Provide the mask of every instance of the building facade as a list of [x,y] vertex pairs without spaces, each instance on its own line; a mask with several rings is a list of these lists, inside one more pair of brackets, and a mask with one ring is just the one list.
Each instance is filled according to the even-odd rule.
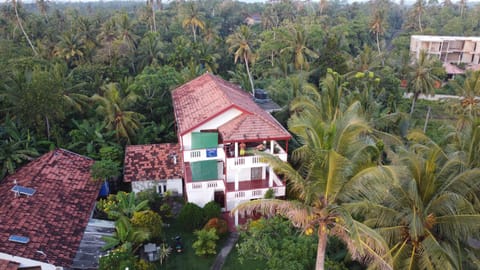
[[288,142],[291,136],[271,115],[260,108],[254,101],[252,96],[237,86],[211,74],[207,73],[173,90],[172,94],[179,144],[183,162],[185,194],[189,202],[202,206],[211,201],[215,201],[221,205],[224,211],[230,211],[241,202],[262,198],[270,188],[276,197],[285,196],[285,185],[268,164],[262,161],[261,154],[268,153],[277,156],[283,161],[287,161],[287,154]]

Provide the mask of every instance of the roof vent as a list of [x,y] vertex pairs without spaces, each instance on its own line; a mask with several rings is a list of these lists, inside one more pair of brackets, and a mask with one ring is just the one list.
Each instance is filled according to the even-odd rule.
[[19,243],[26,244],[31,240],[27,237],[16,235],[10,235],[9,239],[8,239],[9,241]]
[[172,160],[173,164],[177,164],[177,156],[176,152],[174,152],[168,155]]

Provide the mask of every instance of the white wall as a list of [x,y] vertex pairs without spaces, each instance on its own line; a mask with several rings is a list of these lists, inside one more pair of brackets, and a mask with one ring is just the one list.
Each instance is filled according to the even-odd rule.
[[179,196],[183,194],[183,190],[182,179],[169,179],[166,181],[151,180],[149,181],[135,181],[131,183],[132,185],[132,191],[135,193],[139,192],[144,190],[154,188],[152,189],[158,190],[158,186],[166,183],[167,189],[167,190],[171,191],[178,192]]
[[207,203],[214,200],[214,192],[216,192],[212,189],[200,189],[202,190],[188,192],[188,202],[194,203],[203,208]]
[[[242,112],[236,108],[232,108],[215,117],[209,121],[198,127],[194,130],[192,132],[200,132],[201,130],[214,129],[215,129],[224,124],[230,121],[241,114]],[[182,135],[183,149],[186,150],[190,150],[191,148],[191,132],[183,136]]]

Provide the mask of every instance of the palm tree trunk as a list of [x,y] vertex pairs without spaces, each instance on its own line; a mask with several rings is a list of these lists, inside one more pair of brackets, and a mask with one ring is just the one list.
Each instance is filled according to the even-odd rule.
[[414,109],[416,100],[416,96],[414,93],[411,107],[410,116],[412,116]]
[[194,43],[196,43],[196,33],[194,24],[192,22],[192,27],[191,25],[194,39]]
[[324,266],[326,250],[327,240],[327,227],[325,223],[320,223],[318,230],[318,236],[319,240],[318,241],[317,252],[316,265],[315,269],[318,270],[324,270]]
[[157,32],[156,23],[156,17],[155,13],[156,13],[154,1],[152,0],[152,6],[151,4],[152,12],[153,28],[153,32]]
[[255,96],[255,90],[253,81],[252,77],[250,73],[248,61],[247,55],[245,53],[244,55],[244,59],[247,72],[247,76],[248,75],[251,86],[252,91],[252,95]]
[[50,140],[50,126],[48,116],[45,116],[46,126],[47,135],[47,139]]
[[418,16],[419,28],[420,32],[423,32],[421,18],[421,11]]
[[17,0],[14,0],[12,1],[14,8],[17,21],[18,24],[21,29],[21,30],[28,42],[33,51],[35,56],[39,54],[38,53],[32,43],[25,30],[24,29],[19,16],[17,6]]
[[426,131],[428,124],[429,119],[431,110],[431,108],[432,107],[428,106],[428,109],[426,117],[424,126],[423,131],[425,134],[426,132]]

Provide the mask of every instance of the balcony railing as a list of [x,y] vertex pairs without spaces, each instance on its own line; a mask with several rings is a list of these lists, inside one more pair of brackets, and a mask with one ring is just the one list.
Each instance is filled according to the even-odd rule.
[[223,148],[215,148],[211,149],[203,149],[185,150],[183,151],[184,155],[184,161],[187,162],[192,162],[206,160],[210,160],[214,159],[219,160],[224,160],[225,156],[225,153]]
[[[263,189],[258,189],[241,191],[237,191],[227,192],[226,196],[226,200],[228,201],[239,200],[247,200],[263,198],[265,194],[270,188],[261,188]],[[276,197],[283,196],[285,196],[286,189],[285,186],[281,186],[277,187],[272,188]]]
[[186,186],[187,192],[197,191],[206,190],[225,190],[224,180],[211,180],[209,181],[195,182],[187,183]]
[[[244,156],[227,158],[226,160],[227,168],[230,167],[246,167],[244,168],[250,167],[254,167],[267,166],[268,164],[264,162],[261,161],[261,157],[257,155],[248,155]],[[273,155],[278,157],[279,158],[284,161],[287,161],[287,154],[283,148],[279,145],[276,142],[274,148],[275,146],[276,151]],[[267,147],[266,154],[267,152],[268,154],[269,150]],[[251,149],[246,149],[249,150]]]

